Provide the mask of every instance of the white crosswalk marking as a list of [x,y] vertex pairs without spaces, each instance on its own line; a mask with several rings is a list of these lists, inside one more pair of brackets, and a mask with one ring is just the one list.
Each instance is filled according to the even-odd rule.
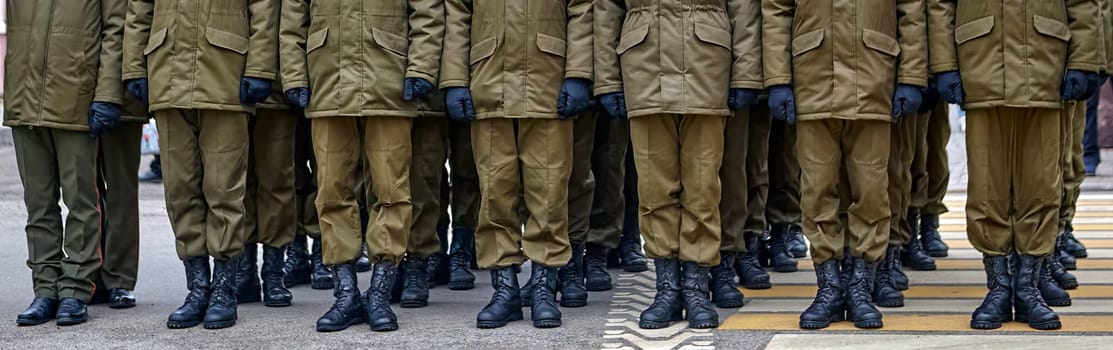
[[715,349],[714,338],[711,330],[688,329],[687,322],[681,321],[665,329],[648,330],[638,327],[639,314],[652,303],[655,287],[652,263],[648,271],[639,273],[621,273],[616,282],[616,289],[611,304],[601,348],[609,350],[618,349],[662,349],[707,350]]

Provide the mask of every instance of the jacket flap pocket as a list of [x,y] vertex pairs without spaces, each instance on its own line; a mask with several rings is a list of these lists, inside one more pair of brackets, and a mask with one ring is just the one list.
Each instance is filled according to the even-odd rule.
[[712,25],[696,22],[694,25],[694,31],[697,38],[704,42],[722,47],[731,50],[731,34],[725,30]]
[[373,28],[372,33],[375,42],[381,47],[400,56],[406,56],[406,50],[409,43],[408,39],[387,31]]
[[1072,35],[1068,26],[1062,22],[1057,20],[1037,15],[1034,15],[1034,27],[1038,33],[1062,40],[1063,41],[1068,41],[1071,39]]
[[494,36],[490,38],[485,39],[473,45],[470,52],[470,64],[474,64],[493,55],[495,53],[497,46],[497,40]]
[[958,26],[955,30],[955,43],[960,45],[969,41],[989,34],[992,30],[994,26],[994,17],[989,16],[974,20]]
[[616,48],[616,53],[620,55],[641,43],[645,40],[648,34],[650,25],[648,24],[644,24],[623,33],[622,34]]
[[309,35],[307,39],[306,48],[306,54],[313,51],[324,46],[325,43],[328,36],[329,28],[326,27],[320,30]]
[[161,46],[165,41],[167,35],[168,29],[164,28],[159,30],[150,36],[149,40],[147,45],[143,51],[143,55],[148,55]]
[[206,30],[206,38],[211,45],[233,51],[242,55],[247,53],[250,44],[247,38],[228,32],[210,28]]
[[901,49],[898,41],[890,36],[870,29],[864,29],[863,34],[863,42],[865,46],[891,56],[898,56],[901,51]]
[[794,57],[817,48],[822,44],[825,34],[823,28],[796,36],[792,41],[792,56]]
[[561,57],[565,57],[566,53],[566,41],[562,39],[541,33],[537,33],[536,44],[540,51]]

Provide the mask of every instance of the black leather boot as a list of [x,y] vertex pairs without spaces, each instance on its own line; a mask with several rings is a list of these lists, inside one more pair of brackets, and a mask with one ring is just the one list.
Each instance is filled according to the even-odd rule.
[[400,298],[400,304],[402,308],[418,308],[428,306],[429,293],[428,258],[422,258],[412,255],[408,255],[403,263],[403,267],[405,276],[403,289]]
[[1003,323],[1012,321],[1013,317],[1013,293],[1012,278],[1010,274],[1008,258],[1002,256],[995,257],[984,257],[983,262],[987,278],[988,292],[982,304],[974,311],[971,321],[971,328],[978,329],[999,329]]
[[515,268],[511,266],[490,271],[492,285],[494,292],[488,305],[483,308],[477,316],[477,327],[482,329],[503,327],[510,321],[524,320],[522,309],[519,285]]
[[[519,291],[520,295],[520,299],[522,307],[532,307],[533,287],[535,285],[535,281],[536,275],[531,272],[530,276],[527,280],[525,284],[520,287]],[[520,270],[516,270],[516,273],[522,272]]]
[[789,228],[789,224],[774,224],[770,232],[770,236],[767,242],[767,248],[769,252],[770,265],[774,268],[774,271],[785,273],[786,272],[797,272],[797,262],[788,251],[786,243]]
[[357,272],[364,272],[371,271],[372,265],[368,256],[367,253],[366,243],[362,243],[360,250],[360,255],[354,263]]
[[1055,252],[1050,258],[1057,258],[1065,270],[1072,271],[1077,270],[1077,259],[1072,255],[1068,253],[1064,250],[1065,241],[1063,236],[1061,234],[1057,239],[1057,248]]
[[122,309],[134,307],[136,304],[136,299],[134,295],[130,290],[121,288],[113,288],[109,290],[109,307],[113,309]]
[[389,262],[381,261],[373,265],[372,277],[370,287],[366,293],[367,297],[366,307],[367,315],[367,321],[372,331],[380,332],[387,331],[393,331],[399,328],[396,315],[392,310],[390,304],[390,293],[396,281],[399,270],[397,266]]
[[208,306],[204,316],[204,329],[220,329],[234,326],[237,318],[237,298],[235,284],[238,259],[214,259],[212,289]]
[[913,237],[904,247],[904,251],[902,252],[903,266],[907,267],[913,270],[922,271],[932,271],[936,270],[936,265],[934,259],[925,252],[922,249],[921,241]]
[[17,316],[17,325],[22,326],[30,326],[42,324],[48,322],[56,316],[59,305],[59,300],[50,298],[40,297],[36,297],[25,311],[24,311]]
[[949,249],[947,245],[942,239],[938,230],[939,226],[939,216],[931,214],[923,214],[921,217],[919,231],[919,239],[922,245],[923,250],[931,257],[947,257]]
[[890,262],[894,265],[890,270],[895,286],[901,291],[909,290],[909,279],[903,268],[903,246],[901,249],[891,250],[888,252],[891,254],[895,252],[895,258]]
[[531,320],[535,328],[551,328],[560,327],[562,314],[555,299],[557,284],[557,268],[553,267],[546,267],[533,261],[532,265],[532,279],[534,283],[532,290],[532,299]]
[[1075,237],[1072,223],[1068,222],[1065,226],[1061,235],[1063,242],[1063,250],[1072,256],[1078,258],[1088,258],[1088,253],[1086,247]]
[[336,283],[333,294],[335,298],[334,304],[317,322],[317,332],[331,332],[343,330],[353,325],[365,323],[367,314],[363,301],[359,291],[357,275],[353,263],[347,263],[333,266],[330,270],[333,272]]
[[312,266],[310,266],[308,245],[307,241],[308,237],[302,233],[294,237],[294,240],[287,246],[285,262],[283,268],[285,275],[284,282],[286,286],[291,287],[303,284],[307,284],[311,282],[311,278]]
[[840,273],[840,262],[836,260],[829,260],[821,264],[815,264],[815,270],[817,278],[817,291],[816,296],[812,303],[800,316],[799,326],[803,329],[819,329],[826,328],[833,322],[840,322],[845,319],[846,309],[845,288]]
[[740,284],[748,289],[768,289],[772,287],[769,275],[765,269],[760,266],[758,259],[758,252],[760,245],[758,235],[746,234],[747,246],[747,252],[737,255],[734,265],[735,272],[738,276]]
[[262,289],[259,276],[257,262],[258,248],[258,244],[253,242],[245,242],[243,252],[238,260],[238,266],[234,278],[236,289],[236,299],[239,303],[244,304],[253,303],[262,301]]
[[1054,254],[1058,254],[1058,248],[1051,258],[1046,259],[1049,263],[1047,266],[1052,277],[1061,288],[1068,290],[1076,289],[1079,285],[1077,279],[1073,274],[1069,273],[1061,263],[1055,256]]
[[806,257],[808,249],[803,233],[802,229],[799,224],[790,224],[788,230],[786,237],[786,246],[793,258],[802,258]]
[[888,249],[887,255],[878,263],[873,284],[873,299],[879,307],[904,307],[904,297],[893,278],[894,274],[892,270],[896,268],[893,260],[899,260],[899,252],[902,248],[898,245],[890,245]]
[[85,301],[77,298],[67,297],[69,298],[62,298],[60,302],[55,316],[57,326],[63,326],[77,325],[87,322],[88,318],[87,307]]
[[718,326],[718,314],[711,306],[709,299],[709,270],[705,267],[700,267],[697,263],[689,262],[682,262],[682,273],[681,282],[682,294],[686,316],[690,328],[695,329],[703,329],[714,328]]
[[735,281],[735,272],[733,268],[736,253],[730,252],[720,251],[720,264],[710,269],[710,282],[711,300],[718,308],[739,308],[743,306],[744,302],[744,296],[737,288],[737,284]]
[[329,267],[323,264],[322,259],[322,244],[321,239],[315,239],[312,248],[312,253],[310,256],[310,262],[312,271],[311,276],[311,288],[317,290],[328,290],[334,288],[335,283],[333,274]]
[[1041,295],[1048,305],[1062,307],[1071,306],[1072,302],[1070,294],[1060,286],[1057,283],[1052,276],[1051,265],[1050,259],[1042,259],[1042,265],[1040,269],[1040,274],[1038,283],[1038,287]]
[[626,215],[624,222],[624,226],[619,245],[621,267],[623,271],[633,273],[648,271],[648,261],[642,250],[642,245],[640,232],[636,215]]
[[851,270],[848,276],[847,295],[847,319],[854,322],[855,327],[866,329],[881,328],[883,324],[881,312],[874,306],[871,293],[872,289],[871,287],[872,275],[871,267],[860,257],[849,257]]
[[168,317],[167,328],[178,329],[194,327],[202,322],[209,304],[211,279],[209,258],[207,255],[188,258],[184,262],[188,293],[183,304]]
[[284,276],[282,270],[283,259],[285,254],[282,248],[271,247],[265,244],[263,246],[263,261],[262,272],[264,301],[264,305],[268,307],[286,307],[292,304],[293,295],[284,285]]
[[656,277],[656,291],[653,303],[640,314],[639,327],[643,329],[659,329],[669,327],[672,322],[683,320],[683,303],[681,299],[681,277],[680,264],[678,260],[664,259],[654,259],[654,266]]
[[1028,323],[1031,328],[1042,330],[1050,330],[1062,328],[1061,322],[1058,316],[1047,304],[1043,298],[1038,287],[1040,276],[1041,258],[1029,255],[1021,255],[1014,258],[1013,277],[1015,321]]
[[588,291],[608,291],[614,288],[611,277],[606,270],[607,256],[607,248],[598,244],[586,243],[585,266],[586,287]]
[[475,277],[470,268],[470,264],[473,259],[474,249],[474,231],[467,229],[454,229],[450,250],[449,262],[450,274],[449,289],[454,290],[469,290],[474,288]]
[[450,272],[447,254],[438,252],[430,256],[428,259],[426,267],[426,276],[428,276],[428,288],[432,289],[439,285],[445,285],[449,283],[450,279]]
[[560,307],[582,307],[587,305],[588,293],[585,286],[584,267],[584,253],[585,247],[583,242],[575,241],[571,243],[572,257],[566,266],[558,269],[558,273],[560,282]]

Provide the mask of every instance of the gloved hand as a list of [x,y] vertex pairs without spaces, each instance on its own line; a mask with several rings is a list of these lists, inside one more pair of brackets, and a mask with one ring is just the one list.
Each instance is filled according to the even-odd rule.
[[922,89],[923,100],[918,112],[921,114],[930,112],[935,106],[939,101],[939,97],[938,88],[935,80],[933,79],[929,81],[929,87]]
[[1087,92],[1082,98],[1083,101],[1087,101],[1095,95],[1099,93],[1102,85],[1108,77],[1104,74],[1098,73],[1090,73],[1087,77]]
[[918,112],[922,104],[923,100],[922,88],[913,85],[899,84],[896,89],[893,97],[892,108],[892,115],[894,122],[905,116],[912,115]]
[[624,119],[627,118],[627,109],[624,94],[623,92],[612,92],[599,96],[599,102],[609,115],[614,118],[620,118]]
[[768,102],[773,118],[791,124],[796,123],[796,105],[793,91],[791,85],[777,85],[768,88],[769,98]]
[[731,110],[741,110],[756,105],[758,101],[758,96],[761,91],[757,89],[739,88],[732,88],[729,90],[728,105]]
[[88,113],[88,122],[90,129],[90,136],[94,138],[101,136],[104,133],[118,126],[122,113],[120,105],[114,103],[102,102],[93,102]]
[[408,101],[412,101],[425,98],[433,91],[434,87],[429,81],[421,78],[404,78],[404,100]]
[[585,110],[588,106],[591,96],[591,83],[589,80],[580,78],[566,78],[563,82],[559,95],[557,103],[557,110],[561,120],[575,116]]
[[1079,101],[1083,99],[1087,93],[1089,85],[1089,75],[1094,74],[1092,73],[1076,70],[1068,70],[1065,75],[1061,87],[1061,96],[1063,100],[1072,101]]
[[446,106],[449,117],[453,120],[459,122],[469,122],[475,120],[475,114],[473,102],[469,88],[465,87],[453,87],[445,90],[446,100]]
[[295,105],[303,109],[304,109],[308,106],[310,95],[310,91],[308,88],[301,87],[297,88],[293,88],[285,91],[285,94],[288,100]]
[[148,83],[148,79],[144,78],[138,78],[136,79],[131,79],[124,82],[127,93],[139,100],[145,103],[148,103],[149,93]]
[[938,93],[941,98],[948,103],[960,105],[964,104],[965,99],[963,85],[959,71],[949,71],[936,74],[935,79]]
[[268,98],[271,93],[271,88],[272,80],[252,77],[243,77],[241,81],[240,92],[240,100],[241,104],[252,105],[263,102]]

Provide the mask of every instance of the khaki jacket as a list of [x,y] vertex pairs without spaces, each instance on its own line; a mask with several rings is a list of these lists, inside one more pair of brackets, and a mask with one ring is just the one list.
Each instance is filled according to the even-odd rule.
[[1022,108],[1061,108],[1060,87],[1066,68],[1099,73],[1107,65],[1102,56],[1101,29],[1098,13],[1099,6],[1096,0],[930,0],[929,10],[933,25],[931,29],[931,71],[935,73],[959,70],[965,90],[965,108],[1011,107]]
[[311,91],[311,100],[306,110],[307,117],[360,116],[391,116],[414,117],[428,113],[443,113],[443,108],[429,107],[433,104],[443,106],[443,100],[430,104],[435,97],[419,102],[403,101],[404,78],[424,78],[436,86],[438,79],[442,43],[444,36],[444,0],[371,1],[357,0],[285,0],[282,8],[281,55],[283,90],[306,87]]
[[794,90],[798,120],[802,121],[833,118],[856,120],[891,120],[893,97],[897,83],[925,87],[928,79],[925,10],[922,0],[767,0],[763,2],[764,76],[766,86],[790,84]]
[[470,87],[477,118],[558,118],[557,103],[562,81],[567,78],[581,78],[591,80],[593,75],[592,12],[591,0],[446,0],[447,25],[440,88]]
[[150,111],[166,109],[198,109],[253,112],[255,107],[240,104],[240,84],[243,76],[274,80],[277,73],[277,61],[278,0],[130,0],[125,34],[123,79],[148,78]]
[[1103,61],[1105,65],[1102,71],[1107,74],[1113,72],[1113,0],[1099,0],[1100,4],[1099,18],[1101,22],[1102,29],[1100,33],[1102,47]]
[[708,115],[731,115],[727,102],[729,88],[762,89],[761,26],[760,0],[596,0],[595,5],[595,95],[624,91],[629,117],[662,114]]
[[38,126],[77,131],[88,131],[88,109],[94,101],[122,104],[124,91],[120,76],[120,62],[122,49],[124,20],[126,13],[126,0],[10,0],[6,2],[7,18],[7,53],[5,59],[4,125],[9,127]]

